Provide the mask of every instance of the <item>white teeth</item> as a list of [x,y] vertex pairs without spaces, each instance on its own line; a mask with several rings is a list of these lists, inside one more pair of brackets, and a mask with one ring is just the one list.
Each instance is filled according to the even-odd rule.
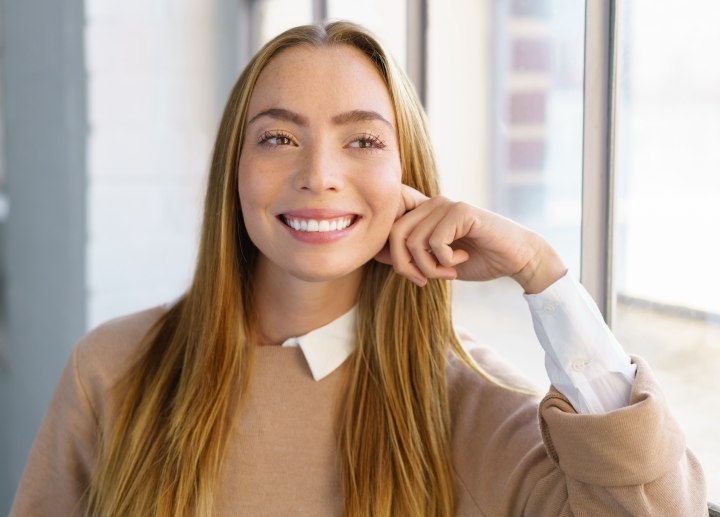
[[308,219],[299,219],[286,216],[283,218],[287,224],[296,231],[309,232],[317,232],[340,231],[350,226],[353,219],[352,217],[346,217],[329,220],[324,219],[320,220]]

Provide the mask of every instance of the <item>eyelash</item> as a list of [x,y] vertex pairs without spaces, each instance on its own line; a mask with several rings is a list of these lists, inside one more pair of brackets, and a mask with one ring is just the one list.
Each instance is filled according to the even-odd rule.
[[[379,136],[368,132],[363,133],[355,136],[346,146],[358,149],[365,152],[375,152],[384,149],[386,145]],[[287,132],[280,130],[270,130],[262,133],[259,137],[257,141],[259,145],[275,147],[278,146],[297,145],[292,136]],[[274,139],[279,140],[280,138],[288,141],[285,143],[270,143]],[[351,144],[364,142],[370,145],[365,146],[354,146]]]
[[[271,146],[291,145],[295,145],[295,141],[290,134],[283,131],[277,130],[272,130],[263,132],[258,139],[258,144],[262,145]],[[279,143],[270,143],[269,141],[273,139],[287,139],[288,143],[281,144]]]
[[369,146],[365,147],[355,147],[361,150],[367,152],[375,152],[383,149],[387,146],[380,138],[379,136],[366,132],[353,138],[353,139],[348,145],[358,142],[366,142],[370,144]]

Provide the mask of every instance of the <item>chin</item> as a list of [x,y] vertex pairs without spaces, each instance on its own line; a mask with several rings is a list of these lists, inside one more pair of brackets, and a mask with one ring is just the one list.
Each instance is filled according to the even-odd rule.
[[288,271],[293,276],[303,281],[316,283],[334,281],[340,280],[352,275],[361,273],[364,266],[364,263],[358,267],[330,267],[296,268],[289,268]]

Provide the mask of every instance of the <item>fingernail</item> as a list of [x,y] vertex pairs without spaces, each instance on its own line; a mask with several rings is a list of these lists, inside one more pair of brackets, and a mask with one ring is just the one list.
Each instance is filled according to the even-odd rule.
[[423,286],[427,283],[427,279],[423,277],[413,277],[411,280],[417,285],[420,287],[425,287]]

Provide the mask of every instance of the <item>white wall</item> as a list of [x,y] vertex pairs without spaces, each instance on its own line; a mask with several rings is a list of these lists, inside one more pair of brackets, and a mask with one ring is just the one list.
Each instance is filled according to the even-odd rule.
[[161,2],[88,0],[86,34],[89,133],[88,138],[88,163],[87,318],[89,328],[115,316],[172,300],[183,292],[192,274],[203,198],[203,189],[216,127],[216,88],[217,74],[214,2]]
[[490,205],[491,185],[490,174],[493,156],[492,123],[493,119],[491,70],[492,66],[492,7],[490,3],[465,0],[454,2],[451,9],[441,1],[429,1],[428,26],[427,106],[430,128],[443,184],[443,191],[449,197],[486,207]]

